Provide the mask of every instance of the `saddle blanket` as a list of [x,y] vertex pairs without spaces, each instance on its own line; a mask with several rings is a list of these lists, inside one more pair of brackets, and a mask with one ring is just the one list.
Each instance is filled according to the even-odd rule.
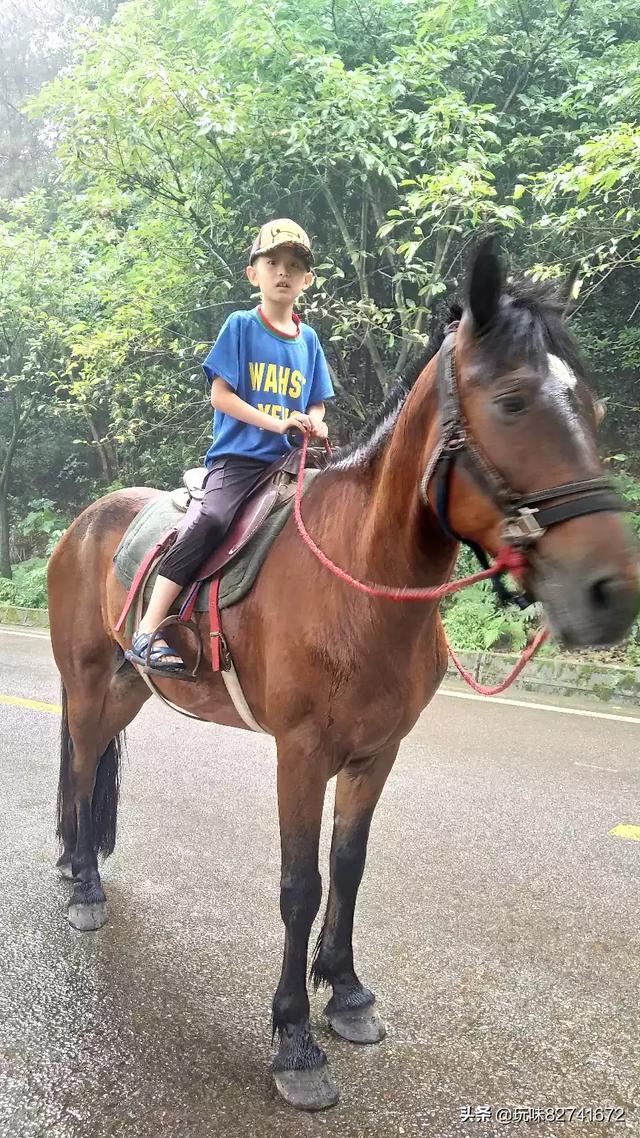
[[[127,529],[114,556],[114,562],[117,578],[127,590],[131,587],[138,568],[147,553],[173,527],[178,526],[186,515],[174,503],[172,493],[167,492],[149,502],[136,516]],[[273,542],[293,511],[293,498],[280,504],[276,504],[255,535],[222,569],[219,593],[219,609],[223,610],[239,602],[250,590]],[[209,611],[210,582],[205,582],[199,592],[196,607],[197,611]],[[148,602],[158,572],[155,568],[145,587],[144,604]],[[178,612],[188,592],[187,587],[179,596],[171,609],[172,613]],[[305,492],[319,470],[307,470],[304,477]],[[131,633],[134,605],[127,619],[127,630]]]

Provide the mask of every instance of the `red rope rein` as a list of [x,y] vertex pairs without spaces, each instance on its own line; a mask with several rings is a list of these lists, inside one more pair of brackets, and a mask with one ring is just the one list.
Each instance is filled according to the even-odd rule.
[[302,540],[324,566],[336,576],[351,586],[369,595],[400,601],[436,601],[453,594],[472,584],[488,579],[504,571],[519,573],[526,568],[526,560],[523,555],[511,547],[506,546],[499,551],[497,559],[492,566],[466,578],[429,588],[392,587],[357,580],[345,570],[333,562],[317,545],[306,529],[301,512],[301,504],[304,487],[304,476],[308,441],[307,436],[303,436],[301,461],[298,473],[294,510],[295,521]]
[[456,669],[464,681],[477,693],[483,696],[495,696],[506,690],[513,683],[549,636],[549,630],[545,628],[539,630],[532,642],[524,650],[519,660],[509,674],[498,684],[494,686],[486,686],[477,682],[473,676],[462,664],[447,639],[448,653]]
[[[475,583],[486,580],[503,572],[521,573],[527,565],[524,555],[510,546],[503,546],[492,566],[468,577],[431,588],[398,588],[358,580],[332,561],[317,545],[307,530],[302,517],[301,508],[308,443],[308,436],[304,433],[301,446],[302,454],[298,473],[294,506],[294,515],[298,531],[304,543],[324,567],[348,585],[368,595],[399,601],[437,601],[454,594]],[[495,695],[505,690],[514,681],[548,636],[548,630],[542,629],[536,636],[506,679],[494,687],[484,687],[476,682],[473,676],[462,666],[447,640],[447,647],[453,663],[460,675],[473,690],[483,695]],[[329,454],[333,453],[329,443],[325,438],[325,446]]]

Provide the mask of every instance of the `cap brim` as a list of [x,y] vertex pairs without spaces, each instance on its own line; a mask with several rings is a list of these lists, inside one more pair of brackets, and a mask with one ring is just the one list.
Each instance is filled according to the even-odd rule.
[[313,264],[313,256],[311,250],[293,241],[281,241],[252,252],[250,258],[250,264],[253,264],[257,257],[268,254],[279,248],[288,248],[293,249],[301,255],[310,268]]

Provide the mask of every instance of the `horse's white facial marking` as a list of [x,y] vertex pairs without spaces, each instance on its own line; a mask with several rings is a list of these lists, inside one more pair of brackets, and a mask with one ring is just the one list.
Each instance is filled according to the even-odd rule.
[[574,389],[577,385],[577,378],[574,372],[569,368],[567,364],[558,357],[549,353],[547,357],[550,376],[555,380],[557,384],[564,386],[567,389]]
[[577,411],[574,403],[569,397],[571,392],[576,390],[578,379],[575,373],[565,362],[555,355],[547,353],[548,374],[543,383],[543,388],[550,402],[554,404],[560,414],[570,426],[574,440],[580,449],[586,452],[590,449],[584,426]]

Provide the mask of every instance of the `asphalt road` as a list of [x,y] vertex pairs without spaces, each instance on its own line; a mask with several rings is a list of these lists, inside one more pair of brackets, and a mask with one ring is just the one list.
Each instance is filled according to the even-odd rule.
[[[1,631],[0,640],[0,1137],[5,1138],[293,1138],[321,1135],[360,1138],[556,1135],[640,1134],[640,902],[640,841],[610,835],[619,823],[640,826],[640,717],[602,718],[439,695],[405,743],[374,819],[369,858],[356,915],[356,962],[361,978],[377,992],[389,1036],[378,1046],[358,1048],[331,1037],[322,1022],[323,993],[311,995],[312,1015],[342,1092],[336,1108],[313,1116],[298,1113],[278,1101],[268,1076],[270,1000],[279,975],[282,941],[278,904],[278,847],[273,741],[243,732],[186,722],[154,702],[146,707],[128,732],[118,849],[103,869],[111,920],[98,934],[75,933],[63,918],[68,889],[53,874],[58,718],[52,710],[14,703],[15,698],[57,704],[58,687],[47,638]],[[533,1122],[499,1120],[498,1111],[520,1108],[568,1112]],[[328,801],[321,867],[326,871],[331,805]],[[606,1110],[610,1123],[587,1120],[594,1108]]]

